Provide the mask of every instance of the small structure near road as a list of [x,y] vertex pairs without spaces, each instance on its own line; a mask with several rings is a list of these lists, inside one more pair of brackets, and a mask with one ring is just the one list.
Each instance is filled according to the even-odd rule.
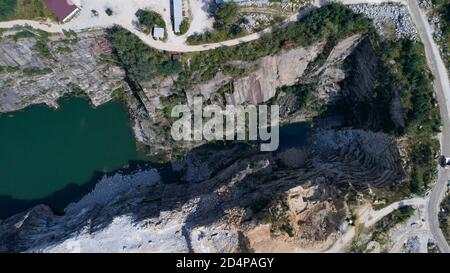
[[46,5],[62,22],[66,22],[76,15],[80,10],[78,7],[69,0],[44,0],[44,1]]
[[165,33],[165,29],[157,26],[154,26],[153,29],[153,37],[156,39],[160,40],[164,39]]

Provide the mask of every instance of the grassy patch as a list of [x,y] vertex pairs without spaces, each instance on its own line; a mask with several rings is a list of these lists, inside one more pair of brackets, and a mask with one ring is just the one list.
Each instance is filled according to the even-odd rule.
[[338,40],[348,36],[354,33],[366,33],[370,31],[374,31],[369,20],[361,16],[355,14],[343,5],[333,4],[314,11],[309,15],[296,22],[290,24],[286,27],[275,32],[265,35],[259,39],[251,42],[232,47],[224,47],[216,50],[194,54],[192,54],[191,65],[190,81],[203,81],[213,78],[219,70],[223,70],[229,61],[237,60],[245,62],[252,62],[262,57],[279,53],[284,47],[285,41],[290,40],[297,46],[308,46],[321,40],[329,37],[333,37]]
[[14,18],[15,10],[16,10],[17,2],[16,0],[0,0],[0,20],[9,20],[12,18]]
[[289,95],[294,95],[299,99],[300,105],[297,107],[302,108],[306,107],[311,104],[312,96],[313,94],[316,89],[316,85],[314,84],[306,84],[300,83],[290,86],[284,86],[279,90]]
[[7,21],[5,20],[26,19],[34,19],[32,20],[40,19],[44,20],[49,19],[56,21],[57,19],[55,15],[48,9],[43,0],[0,0],[0,20]]
[[72,95],[73,95],[77,97],[84,98],[88,98],[88,96],[81,87],[76,84],[72,83],[68,83],[67,86],[68,91],[72,93]]
[[[294,235],[294,231],[290,223],[289,217],[286,212],[289,211],[289,207],[287,203],[287,195],[283,195],[278,198],[268,207],[267,204],[263,207],[266,209],[264,209],[260,218],[260,222],[264,224],[271,224],[271,233],[285,233],[292,238]],[[264,205],[265,199],[257,203],[252,205],[257,209],[263,205]]]
[[173,96],[169,97],[164,97],[160,98],[163,106],[163,114],[166,119],[170,120],[172,119],[171,115],[172,113],[172,109],[177,105],[183,104],[184,100],[184,98],[177,96]]
[[108,37],[112,44],[114,50],[113,55],[114,60],[122,66],[127,71],[127,76],[137,84],[137,82],[151,80],[159,76],[165,76],[175,74],[181,72],[182,68],[181,62],[173,59],[171,53],[156,50],[147,46],[137,37],[126,30],[119,27],[113,27],[108,30]]
[[65,54],[73,52],[73,50],[69,47],[61,46],[57,48],[57,52],[63,54]]
[[165,29],[165,36],[167,36],[166,26],[165,22],[161,16],[157,13],[152,11],[139,9],[135,14],[138,19],[139,25],[139,29],[143,32],[147,34],[150,34],[155,26],[160,27]]
[[41,37],[37,39],[35,44],[33,48],[41,57],[48,59],[54,59],[54,58],[47,44],[47,39]]
[[13,73],[19,71],[19,68],[17,67],[4,67],[0,66],[0,74],[4,73],[6,74]]
[[444,50],[443,57],[449,66],[450,62],[450,55],[448,54],[450,43],[450,2],[446,0],[433,0],[434,8],[436,12],[436,13],[440,18],[440,24],[442,32],[442,39],[439,41],[441,46]]
[[428,187],[432,180],[436,175],[437,169],[436,171],[435,160],[437,154],[440,149],[439,142],[435,139],[431,139],[420,135],[411,139],[411,145],[410,156],[413,163],[413,167],[411,177],[411,192],[417,194],[423,194]]
[[439,218],[440,226],[445,237],[448,242],[450,242],[450,195],[447,195],[446,197],[441,204],[441,209],[439,213]]
[[27,76],[34,76],[45,75],[53,72],[52,69],[48,68],[41,69],[37,68],[24,68],[22,72]]
[[187,42],[189,44],[198,44],[218,42],[242,36],[246,34],[245,30],[241,26],[242,20],[243,20],[239,13],[239,5],[233,2],[225,2],[220,4],[216,4],[213,0],[210,6],[210,16],[214,18],[215,22],[213,31],[208,31],[204,33],[197,33],[188,37]]
[[25,38],[35,37],[35,34],[29,30],[26,30],[26,29],[15,33],[12,37],[16,42],[18,39]]
[[187,33],[190,27],[190,23],[188,18],[184,18],[182,22],[181,21],[180,29],[180,33],[176,34],[179,35],[183,35]]

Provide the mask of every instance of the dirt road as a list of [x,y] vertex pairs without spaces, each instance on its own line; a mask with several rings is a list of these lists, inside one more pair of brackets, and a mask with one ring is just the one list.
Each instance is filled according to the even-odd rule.
[[[435,78],[434,85],[436,95],[440,106],[443,125],[443,129],[441,141],[441,145],[442,153],[446,155],[450,155],[450,93],[449,81],[447,69],[443,61],[438,48],[433,38],[431,28],[424,14],[421,10],[416,0],[407,0],[409,10],[424,45],[428,64]],[[440,249],[443,252],[450,253],[450,248],[439,226],[438,216],[440,204],[444,196],[447,189],[448,171],[440,169],[437,183],[433,186],[428,205],[428,219],[430,230]]]

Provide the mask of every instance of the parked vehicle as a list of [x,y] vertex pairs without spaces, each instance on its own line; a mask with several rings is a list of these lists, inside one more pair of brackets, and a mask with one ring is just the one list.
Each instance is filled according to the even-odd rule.
[[447,156],[441,155],[439,158],[439,165],[444,168],[448,167],[449,165],[450,167],[450,158],[445,157]]

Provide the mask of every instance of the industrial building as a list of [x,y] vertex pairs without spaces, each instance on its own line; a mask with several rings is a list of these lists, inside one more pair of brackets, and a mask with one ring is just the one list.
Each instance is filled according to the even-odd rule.
[[165,29],[157,26],[156,25],[153,29],[153,36],[155,39],[159,39],[160,40],[164,39],[165,33]]
[[172,16],[172,21],[175,34],[176,33],[180,33],[181,31],[181,26],[183,19],[183,0],[171,0]]
[[62,22],[66,22],[72,18],[80,9],[69,0],[44,0],[44,1],[46,5]]

